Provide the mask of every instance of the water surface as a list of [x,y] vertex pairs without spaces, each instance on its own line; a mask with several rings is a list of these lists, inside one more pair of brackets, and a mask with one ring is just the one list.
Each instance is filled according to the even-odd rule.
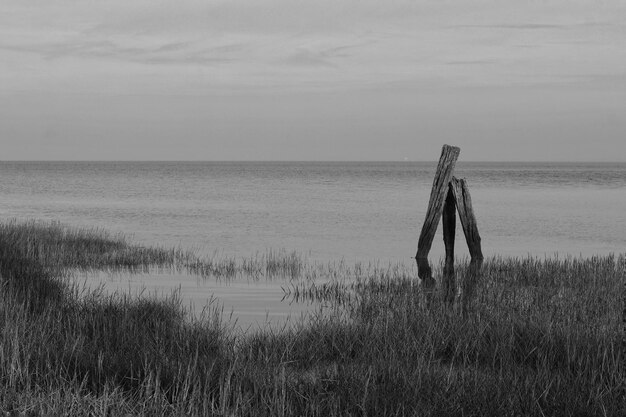
[[[396,162],[324,162],[1,162],[0,167],[0,215],[3,219],[20,218],[50,219],[81,226],[95,226],[131,234],[139,243],[196,248],[202,253],[244,257],[271,249],[295,250],[317,260],[408,261],[413,256],[426,209],[436,163]],[[562,163],[458,163],[456,175],[468,180],[486,254],[516,255],[565,253],[579,255],[624,251],[626,244],[626,164]],[[444,252],[440,233],[433,248],[435,258]],[[463,245],[458,245],[461,255],[467,252]]]
[[[130,235],[134,241],[145,245],[176,246],[194,250],[202,256],[243,258],[281,249],[298,252],[313,262],[373,262],[411,265],[427,206],[436,163],[415,162],[26,162],[0,162],[0,216],[4,221],[12,218],[53,220],[76,226],[97,227]],[[470,188],[485,255],[528,256],[583,255],[626,252],[626,163],[458,163],[456,176],[466,178]],[[252,314],[287,314],[290,310],[281,306],[282,291],[275,285],[210,286],[178,277],[141,277],[147,291],[180,286],[186,300],[201,303],[213,296],[224,302],[225,310],[243,311],[247,296],[255,300]],[[430,253],[434,261],[444,253],[440,228]],[[462,236],[457,235],[457,255],[468,255]]]

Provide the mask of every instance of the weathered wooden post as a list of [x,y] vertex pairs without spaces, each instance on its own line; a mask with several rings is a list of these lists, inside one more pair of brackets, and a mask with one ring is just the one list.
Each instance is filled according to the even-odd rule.
[[456,211],[458,211],[461,223],[469,250],[471,259],[469,270],[465,280],[462,284],[463,308],[465,314],[469,300],[473,294],[483,261],[483,256],[481,246],[481,239],[479,234],[468,187],[464,179],[458,179],[453,176],[454,168],[460,152],[458,147],[444,145],[442,151],[432,187],[426,216],[419,239],[416,260],[418,268],[418,275],[425,285],[432,286],[434,282],[432,271],[427,258],[441,216],[443,227],[443,236],[446,253],[442,286],[444,298],[448,301],[454,301],[456,286],[454,263],[454,250],[456,226]]
[[471,259],[469,267],[461,287],[462,309],[463,315],[467,315],[468,310],[472,299],[474,298],[475,288],[478,281],[483,261],[483,256],[481,248],[481,239],[479,234],[468,187],[464,179],[458,179],[453,177],[451,184],[457,206],[462,227],[465,235],[469,250]]
[[418,242],[418,247],[415,259],[418,267],[418,275],[426,285],[432,285],[434,282],[431,269],[427,259],[436,231],[439,221],[443,213],[445,200],[449,191],[449,185],[453,174],[454,168],[460,152],[460,148],[447,145],[443,145],[442,151],[437,168],[431,191],[429,203],[426,216]]
[[452,177],[451,186],[456,204],[459,213],[459,217],[467,242],[470,254],[471,260],[483,260],[483,256],[481,248],[481,239],[479,234],[468,187],[465,180]]

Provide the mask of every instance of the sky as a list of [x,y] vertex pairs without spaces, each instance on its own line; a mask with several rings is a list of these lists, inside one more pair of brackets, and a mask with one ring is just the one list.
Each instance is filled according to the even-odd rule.
[[626,161],[626,3],[622,0],[224,0],[15,0],[0,0],[0,160],[436,160],[444,143],[461,146],[461,159],[469,161]]

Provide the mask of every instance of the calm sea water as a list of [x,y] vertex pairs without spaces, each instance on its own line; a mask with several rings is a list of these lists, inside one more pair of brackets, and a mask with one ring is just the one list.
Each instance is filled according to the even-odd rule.
[[[140,243],[193,248],[203,253],[245,257],[272,249],[294,250],[316,260],[411,262],[424,218],[436,164],[419,162],[357,162],[351,163],[251,162],[0,162],[0,215],[3,220],[12,218],[56,220],[77,226],[98,227],[126,233]],[[626,164],[552,163],[459,163],[455,175],[468,179],[485,253],[519,256],[553,254],[587,255],[626,251]],[[440,229],[431,253],[435,259],[444,253]],[[457,253],[461,256],[468,253],[461,237],[457,242]]]
[[[181,246],[209,256],[248,257],[279,250],[296,251],[311,261],[328,262],[402,263],[413,266],[417,242],[426,211],[436,163],[395,162],[323,163],[277,162],[267,163],[187,162],[0,162],[0,218],[56,220],[71,225],[101,228],[130,235],[133,241],[148,245]],[[626,253],[626,164],[459,163],[455,174],[468,180],[485,255],[539,256]],[[207,282],[185,274],[108,275],[101,273],[77,275],[77,281],[91,287],[102,285],[108,290],[149,294],[169,294],[175,288],[184,302],[200,312],[208,302],[223,309],[226,316],[233,314],[243,329],[263,327],[265,322],[282,324],[286,319],[318,307],[296,305],[283,301],[282,282],[261,280],[257,282]],[[430,257],[436,261],[444,252],[440,227]],[[457,237],[457,256],[468,255],[462,235]]]

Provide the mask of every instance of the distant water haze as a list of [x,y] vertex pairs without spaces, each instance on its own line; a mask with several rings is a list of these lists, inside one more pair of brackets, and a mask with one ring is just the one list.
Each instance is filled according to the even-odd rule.
[[[314,261],[379,262],[412,264],[418,238],[424,219],[436,164],[407,162],[63,162],[0,162],[0,217],[5,221],[12,218],[53,220],[81,227],[97,227],[130,235],[134,241],[145,245],[182,246],[207,256],[247,257],[283,249],[297,252]],[[626,163],[470,163],[458,162],[456,176],[466,178],[471,192],[485,255],[587,255],[626,252]],[[435,261],[443,254],[443,245],[440,226],[430,255]],[[462,257],[468,254],[459,224],[457,230],[457,255]]]

